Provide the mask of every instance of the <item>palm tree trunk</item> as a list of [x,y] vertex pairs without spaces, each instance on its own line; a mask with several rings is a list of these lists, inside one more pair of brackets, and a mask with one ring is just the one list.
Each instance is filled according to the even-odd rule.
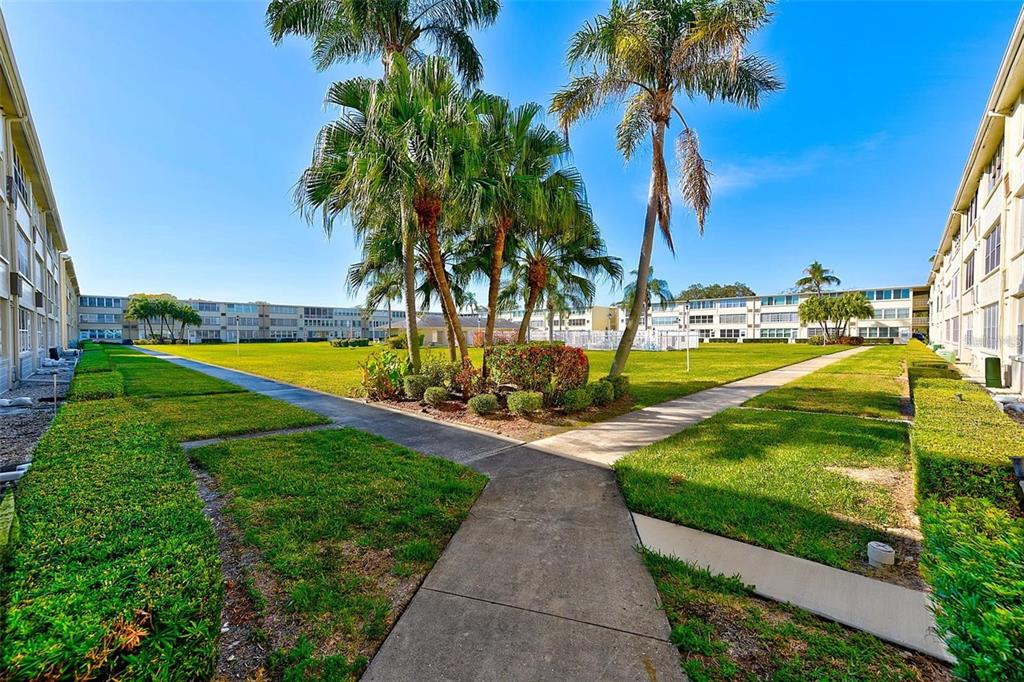
[[502,218],[497,221],[495,240],[492,253],[487,304],[487,317],[485,330],[484,347],[488,348],[493,346],[494,331],[497,305],[500,287],[500,282],[503,265],[503,254],[506,241],[507,231],[511,221]]
[[530,288],[525,307],[524,314],[517,336],[517,343],[520,344],[526,343],[527,339],[527,335],[532,315],[534,309],[539,295],[539,288]]
[[554,308],[553,303],[549,301],[548,306],[548,341],[549,343],[553,342],[554,320]]
[[417,324],[415,295],[416,291],[415,272],[415,243],[412,227],[406,215],[404,199],[400,204],[400,218],[402,226],[404,278],[404,292],[407,326],[407,347],[413,374],[420,371],[420,359],[419,338]]
[[643,238],[637,273],[636,291],[632,307],[609,374],[612,377],[621,375],[627,362],[640,321],[643,305],[647,298],[647,281],[649,277],[654,235],[656,226],[659,201],[657,179],[658,174],[664,172],[664,142],[665,122],[657,121],[652,134],[652,167]]
[[437,222],[440,211],[440,205],[434,198],[421,200],[417,210],[417,215],[420,225],[427,233],[429,252],[444,312],[448,316],[450,324],[455,335],[463,365],[471,365],[470,359],[460,320],[446,276],[440,249]]
[[443,315],[446,323],[450,361],[455,362],[457,357],[455,333],[451,323],[451,321],[447,315]]

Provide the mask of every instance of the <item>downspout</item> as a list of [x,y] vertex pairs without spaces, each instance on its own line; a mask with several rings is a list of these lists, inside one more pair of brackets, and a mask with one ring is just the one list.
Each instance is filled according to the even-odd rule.
[[[12,291],[8,301],[10,317],[10,329],[7,333],[7,339],[9,351],[10,378],[9,383],[12,387],[20,381],[20,366],[19,309],[20,297],[15,297]],[[5,176],[13,176],[13,148],[12,129],[14,123],[26,121],[26,117],[22,116],[4,118],[4,151],[5,161],[4,166]],[[7,251],[11,256],[13,265],[17,265],[16,222],[16,213],[11,202],[7,202],[7,221],[9,226]]]

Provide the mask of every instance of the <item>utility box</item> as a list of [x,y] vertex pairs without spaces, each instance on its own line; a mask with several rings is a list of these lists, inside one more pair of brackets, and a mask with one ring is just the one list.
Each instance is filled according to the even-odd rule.
[[1003,384],[1000,358],[996,357],[987,357],[985,360],[985,386],[991,388],[1002,388]]

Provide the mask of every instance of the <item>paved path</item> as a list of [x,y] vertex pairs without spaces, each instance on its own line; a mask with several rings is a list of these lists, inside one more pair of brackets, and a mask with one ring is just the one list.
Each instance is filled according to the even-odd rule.
[[516,442],[209,365],[159,353],[170,361],[317,412],[345,425],[376,433],[419,451],[466,463],[491,477],[488,485],[371,663],[364,680],[636,680],[646,682],[684,679],[675,647],[668,640],[670,630],[655,587],[636,549],[640,541],[611,471],[568,459],[553,457]]
[[609,420],[532,442],[531,447],[546,452],[605,466],[609,466],[622,457],[638,449],[659,441],[731,407],[735,407],[754,397],[868,349],[865,346],[818,357],[635,411]]

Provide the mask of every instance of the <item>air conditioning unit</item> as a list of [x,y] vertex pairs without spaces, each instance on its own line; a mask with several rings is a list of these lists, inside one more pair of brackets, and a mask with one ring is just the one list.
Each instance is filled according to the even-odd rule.
[[20,297],[22,294],[22,289],[23,281],[20,275],[16,272],[9,272],[10,294],[13,297]]
[[9,174],[6,178],[6,196],[8,203],[12,204],[13,207],[16,207],[16,195],[14,177]]
[[34,296],[35,302],[35,308],[45,308],[45,302],[43,292],[36,291]]

